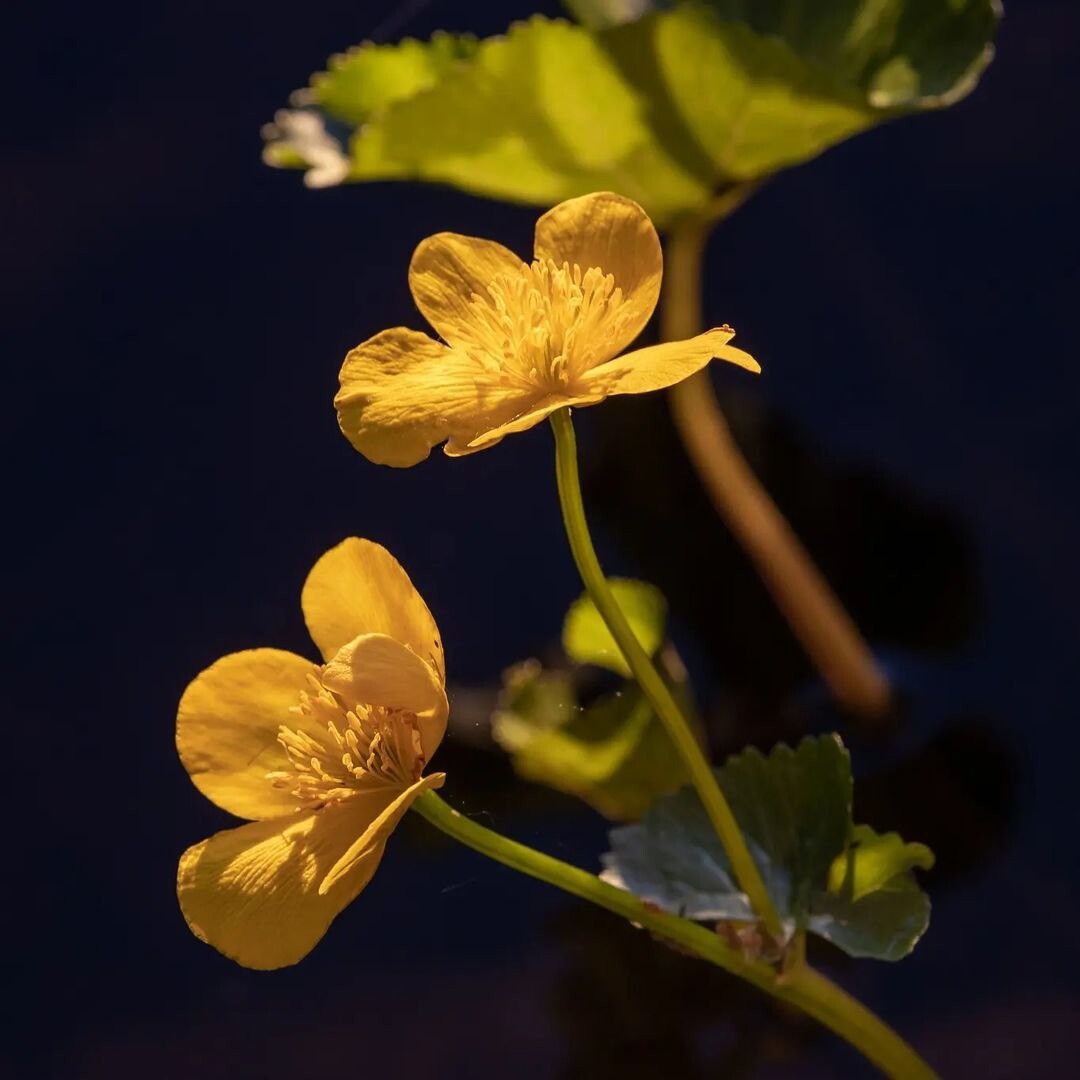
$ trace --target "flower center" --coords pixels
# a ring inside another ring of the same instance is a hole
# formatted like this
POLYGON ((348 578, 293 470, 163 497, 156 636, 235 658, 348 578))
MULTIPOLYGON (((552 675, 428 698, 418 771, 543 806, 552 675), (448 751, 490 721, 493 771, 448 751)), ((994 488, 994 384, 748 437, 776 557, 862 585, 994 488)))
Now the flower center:
POLYGON ((411 712, 361 704, 350 707, 312 676, 309 680, 310 690, 301 692, 300 703, 293 711, 307 720, 303 730, 282 725, 277 738, 293 769, 267 773, 267 779, 274 787, 288 790, 306 807, 315 809, 346 798, 357 791, 384 787, 405 788, 420 777, 424 764, 417 719, 411 712), (313 729, 326 731, 320 735, 312 734, 313 729))
POLYGON ((557 266, 551 259, 536 259, 519 274, 499 274, 487 285, 488 296, 472 295, 472 338, 467 347, 470 354, 507 382, 559 393, 592 367, 614 355, 613 345, 631 314, 613 276, 594 266, 584 271, 577 264, 557 266))

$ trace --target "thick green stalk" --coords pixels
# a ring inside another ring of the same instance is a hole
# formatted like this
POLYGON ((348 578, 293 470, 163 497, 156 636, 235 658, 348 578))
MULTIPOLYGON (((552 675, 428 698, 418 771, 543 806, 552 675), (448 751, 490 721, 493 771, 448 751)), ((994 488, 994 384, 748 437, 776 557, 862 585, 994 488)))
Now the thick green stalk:
POLYGON ((761 961, 747 959, 707 928, 648 906, 631 893, 610 885, 594 875, 510 839, 461 815, 432 791, 424 791, 411 808, 452 838, 503 864, 595 904, 648 929, 652 933, 748 981, 773 996, 804 1011, 851 1044, 890 1077, 934 1078, 933 1071, 900 1037, 871 1012, 820 973, 804 965, 782 975, 761 961))
POLYGON ((780 920, 736 820, 712 770, 683 712, 634 634, 609 585, 598 560, 587 525, 580 487, 575 437, 569 407, 554 412, 550 418, 555 437, 557 484, 567 536, 573 557, 589 595, 623 655, 640 688, 660 718, 686 766, 692 782, 728 856, 737 881, 770 934, 779 940, 783 935, 780 920))

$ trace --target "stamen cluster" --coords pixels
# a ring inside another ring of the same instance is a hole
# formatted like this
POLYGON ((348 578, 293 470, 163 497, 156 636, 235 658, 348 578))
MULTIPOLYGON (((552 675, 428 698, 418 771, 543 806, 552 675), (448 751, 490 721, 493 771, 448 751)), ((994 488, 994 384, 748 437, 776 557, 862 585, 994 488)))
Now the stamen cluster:
POLYGON ((301 692, 300 703, 293 711, 308 721, 303 730, 282 725, 277 738, 293 766, 292 770, 267 773, 267 778, 275 788, 289 790, 304 808, 318 809, 364 790, 406 787, 418 779, 425 764, 415 715, 403 711, 362 704, 349 707, 314 676, 309 679, 309 690, 301 692), (310 733, 311 727, 326 729, 323 738, 310 733))
POLYGON ((505 384, 562 391, 573 385, 578 377, 604 358, 605 344, 618 338, 629 314, 621 287, 616 286, 614 277, 596 266, 583 270, 579 265, 566 262, 558 267, 552 259, 536 259, 517 274, 499 274, 487 285, 487 296, 473 294, 471 302, 474 320, 466 350, 505 384))

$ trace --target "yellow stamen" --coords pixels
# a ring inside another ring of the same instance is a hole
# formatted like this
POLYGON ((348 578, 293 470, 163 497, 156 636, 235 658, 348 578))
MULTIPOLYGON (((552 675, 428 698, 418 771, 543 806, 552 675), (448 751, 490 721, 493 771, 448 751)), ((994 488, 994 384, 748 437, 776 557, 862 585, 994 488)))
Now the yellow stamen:
POLYGON ((267 773, 267 780, 276 788, 289 790, 302 807, 317 808, 347 798, 359 789, 370 790, 374 787, 405 788, 419 778, 424 764, 417 721, 413 714, 380 706, 358 705, 351 708, 312 676, 307 690, 301 693, 300 704, 292 711, 326 728, 325 740, 282 724, 278 739, 289 760, 293 770, 267 773))
POLYGON ((498 375, 503 385, 563 392, 601 358, 607 343, 615 338, 632 313, 627 309, 621 288, 616 286, 613 276, 596 267, 585 269, 565 262, 559 267, 550 259, 536 259, 519 274, 499 274, 487 285, 487 296, 473 294, 471 302, 474 318, 470 327, 472 339, 466 351, 487 370, 498 375))

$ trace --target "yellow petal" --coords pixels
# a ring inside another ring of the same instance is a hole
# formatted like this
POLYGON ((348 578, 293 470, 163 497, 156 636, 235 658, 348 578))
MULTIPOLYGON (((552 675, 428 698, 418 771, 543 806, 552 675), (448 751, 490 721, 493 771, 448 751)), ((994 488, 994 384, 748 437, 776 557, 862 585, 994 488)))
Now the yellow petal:
POLYGON ((724 359, 756 373, 761 368, 750 355, 726 344, 734 334, 728 327, 711 330, 690 339, 648 347, 625 354, 588 372, 581 380, 583 388, 606 394, 642 393, 660 389, 676 384, 707 365, 714 358, 724 359))
POLYGON ((464 353, 450 349, 421 333, 398 327, 382 332, 353 349, 347 356, 340 373, 340 389, 334 401, 341 430, 357 450, 374 463, 406 468, 427 458, 431 448, 454 434, 470 435, 514 415, 520 394, 501 384, 497 373, 491 373, 464 353))
POLYGON ((320 894, 319 885, 349 847, 393 801, 399 791, 387 788, 361 793, 317 811, 308 810, 220 832, 184 852, 178 867, 177 894, 184 916, 194 934, 243 966, 268 970, 296 963, 314 947, 338 913, 362 890, 374 874, 383 853, 385 841, 373 844, 327 892, 320 894))
POLYGON ((660 242, 654 226, 646 213, 636 202, 611 192, 599 192, 568 200, 556 206, 542 216, 536 224, 534 247, 536 257, 550 259, 558 266, 567 263, 580 266, 583 272, 591 267, 598 267, 614 277, 616 287, 622 290, 624 301, 606 356, 614 356, 625 348, 639 335, 653 313, 660 293, 663 264, 660 242))
POLYGON ((417 307, 442 338, 451 345, 460 346, 473 342, 472 327, 477 317, 471 309, 474 296, 491 305, 487 284, 498 274, 521 274, 525 264, 512 252, 497 242, 445 232, 425 238, 416 248, 409 267, 409 284, 417 307))
POLYGON ((350 537, 322 555, 310 571, 302 590, 301 604, 308 629, 324 658, 329 659, 344 645, 362 634, 377 633, 393 637, 430 662, 441 678, 445 679, 444 653, 440 635, 431 613, 399 562, 381 545, 365 539, 350 537))
POLYGON ((423 755, 429 762, 445 733, 448 714, 448 704, 441 679, 428 662, 416 655, 408 646, 384 634, 364 634, 346 644, 325 665, 321 676, 322 684, 338 695, 351 707, 356 704, 376 705, 413 712, 418 718, 423 755))
POLYGON ((509 422, 484 432, 465 445, 460 445, 453 441, 449 442, 445 449, 447 455, 453 457, 462 456, 492 447, 507 435, 525 430, 537 424, 559 408, 568 407, 582 407, 598 403, 603 400, 604 394, 593 394, 551 398, 545 398, 542 403, 509 422))
MULTIPOLYGON (((180 757, 197 788, 220 807, 238 816, 256 820, 294 811, 297 802, 288 792, 276 789, 265 778, 267 772, 292 768, 276 737, 282 723, 306 731, 306 719, 289 711, 299 704, 300 692, 306 688, 308 676, 318 671, 313 663, 283 650, 263 648, 231 654, 221 659, 194 679, 180 701, 177 718, 176 741, 180 757)), ((308 733, 321 736, 326 732, 317 726, 308 733)))
POLYGON ((441 787, 445 779, 445 773, 438 773, 422 778, 399 794, 368 827, 330 869, 319 885, 320 896, 329 893, 338 882, 355 871, 364 860, 370 857, 371 850, 378 845, 384 845, 388 836, 414 801, 424 790, 441 787))

